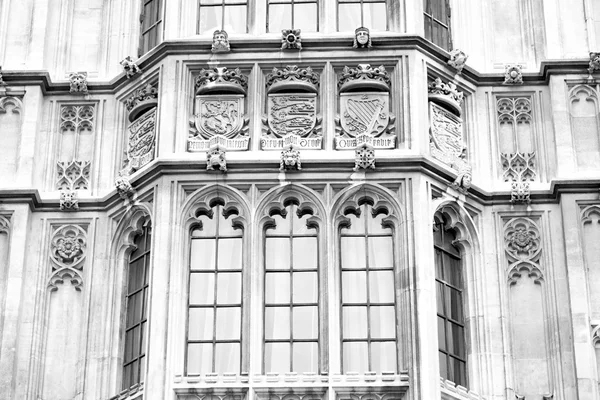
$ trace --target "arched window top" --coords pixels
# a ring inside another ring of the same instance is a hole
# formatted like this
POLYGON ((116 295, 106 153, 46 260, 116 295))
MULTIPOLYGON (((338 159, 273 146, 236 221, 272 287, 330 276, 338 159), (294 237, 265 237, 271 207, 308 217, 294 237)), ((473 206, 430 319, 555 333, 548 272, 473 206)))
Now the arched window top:
POLYGON ((240 212, 234 207, 226 208, 222 199, 215 199, 212 203, 212 208, 208 209, 200 208, 196 209, 196 217, 199 222, 192 227, 191 234, 191 238, 202 237, 210 237, 223 236, 242 237, 244 227, 238 217, 240 212))
MULTIPOLYGON (((436 228, 440 227, 447 238, 450 234, 452 239, 451 244, 460 255, 476 251, 479 246, 476 242, 477 234, 474 223, 466 211, 454 202, 445 202, 439 206, 434 214, 433 220, 434 228, 434 240, 437 234, 441 236, 442 232, 436 232, 436 228)), ((452 251, 449 247, 448 251, 452 251)))
MULTIPOLYGON (((294 184, 273 189, 264 195, 257 208, 257 213, 260 225, 264 229, 270 229, 271 225, 277 223, 276 216, 286 217, 289 212, 294 212, 301 217, 310 225, 317 229, 322 222, 323 217, 325 214, 325 209, 320 198, 313 190, 302 185, 294 184), (290 205, 294 205, 293 211, 291 211, 290 205)), ((280 223, 286 222, 281 219, 280 223)))
MULTIPOLYGON (((394 197, 394 193, 379 185, 373 184, 360 184, 349 188, 339 193, 334 202, 334 221, 337 228, 346 228, 346 225, 350 225, 370 221, 371 225, 377 224, 382 226, 376 229, 396 229, 401 218, 401 206, 394 197), (371 215, 373 220, 368 219, 364 219, 363 222, 358 222, 359 218, 352 219, 352 216, 359 217, 365 212, 371 215)), ((352 228, 350 229, 359 229, 358 227, 352 228)))
POLYGON ((216 214, 214 213, 220 213, 229 223, 234 225, 235 229, 244 230, 247 225, 247 218, 250 214, 247 199, 244 194, 232 187, 215 184, 206 186, 197 190, 188 197, 182 207, 181 219, 181 223, 185 228, 186 233, 198 228, 203 229, 203 221, 212 221, 216 214), (219 205, 219 212, 214 208, 219 205))
POLYGON ((460 258, 460 251, 454 244, 457 238, 457 233, 455 229, 448 224, 448 220, 440 212, 434 216, 434 227, 433 225, 434 243, 435 246, 456 257, 460 258))

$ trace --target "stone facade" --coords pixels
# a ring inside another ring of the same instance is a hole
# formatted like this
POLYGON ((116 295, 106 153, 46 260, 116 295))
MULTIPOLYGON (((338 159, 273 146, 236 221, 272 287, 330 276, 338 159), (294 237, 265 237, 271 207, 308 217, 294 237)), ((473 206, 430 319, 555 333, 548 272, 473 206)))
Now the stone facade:
POLYGON ((596 53, 600 48, 600 5, 585 0, 452 0, 452 53, 423 38, 423 0, 387 1, 387 32, 377 26, 336 33, 336 1, 319 1, 319 33, 289 27, 284 34, 267 31, 267 1, 249 2, 248 33, 197 33, 198 3, 192 0, 159 2, 157 46, 139 55, 141 1, 4 0, 0 5, 0 398, 36 400, 180 399, 264 400, 600 399, 600 264, 600 78, 596 53), (266 372, 264 361, 265 236, 292 204, 310 229, 318 231, 319 332, 318 369, 310 372, 266 372), (188 373, 187 361, 190 234, 218 209, 243 238, 243 318, 239 371, 188 373), (354 371, 343 368, 341 262, 344 258, 341 236, 369 207, 380 228, 388 231, 393 253, 395 368, 354 371), (461 258, 467 375, 464 386, 440 377, 434 239, 439 220, 443 221, 461 258), (147 223, 152 223, 147 303, 147 317, 142 382, 123 389, 128 262, 147 223))

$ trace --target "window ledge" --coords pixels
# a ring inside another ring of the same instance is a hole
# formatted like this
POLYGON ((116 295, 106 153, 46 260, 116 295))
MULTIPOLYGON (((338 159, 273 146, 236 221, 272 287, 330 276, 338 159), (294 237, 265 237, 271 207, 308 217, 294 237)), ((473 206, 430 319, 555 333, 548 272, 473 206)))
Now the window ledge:
POLYGON ((469 390, 463 386, 457 385, 453 382, 440 377, 441 391, 441 400, 485 400, 485 398, 481 396, 477 393, 469 390))
POLYGON ((351 386, 374 385, 394 385, 407 386, 409 381, 409 376, 407 371, 403 371, 399 373, 387 372, 378 373, 374 372, 366 372, 362 374, 355 372, 349 372, 345 374, 319 375, 315 373, 278 373, 256 374, 251 376, 232 373, 223 373, 221 374, 213 373, 201 375, 175 375, 174 379, 174 383, 183 387, 189 387, 191 384, 195 387, 208 387, 214 385, 232 386, 247 385, 252 380, 252 384, 279 385, 297 384, 300 385, 304 384, 309 386, 314 385, 327 385, 331 383, 337 385, 351 386))
POLYGON ((122 390, 119 394, 112 397, 108 400, 143 400, 143 388, 144 384, 142 383, 134 385, 127 389, 122 390))

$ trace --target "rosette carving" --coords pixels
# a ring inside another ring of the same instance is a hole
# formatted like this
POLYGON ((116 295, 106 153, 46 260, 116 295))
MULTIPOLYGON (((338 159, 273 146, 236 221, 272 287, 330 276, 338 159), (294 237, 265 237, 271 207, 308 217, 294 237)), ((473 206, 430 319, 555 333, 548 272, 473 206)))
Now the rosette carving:
POLYGON ((52 265, 52 272, 49 280, 48 287, 52 290, 58 290, 57 284, 70 280, 77 290, 81 288, 83 281, 81 273, 86 255, 87 243, 87 233, 81 226, 75 225, 63 225, 54 230, 52 236, 49 255, 52 265))
POLYGON ((522 272, 526 272, 538 282, 543 278, 543 274, 539 264, 542 248, 539 228, 532 219, 524 217, 518 217, 509 220, 504 227, 505 249, 509 264, 508 271, 508 278, 510 283, 513 283, 521 276, 522 272))

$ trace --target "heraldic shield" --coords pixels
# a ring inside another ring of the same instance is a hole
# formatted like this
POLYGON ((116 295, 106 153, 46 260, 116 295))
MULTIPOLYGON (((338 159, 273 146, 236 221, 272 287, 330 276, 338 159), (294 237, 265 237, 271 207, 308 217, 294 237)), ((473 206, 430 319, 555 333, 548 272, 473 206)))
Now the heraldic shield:
POLYGON ((395 147, 395 136, 390 135, 386 135, 390 129, 390 122, 389 99, 389 93, 381 92, 363 92, 359 93, 340 93, 340 116, 339 123, 344 135, 336 137, 336 148, 341 149, 351 149, 363 143, 367 143, 376 148, 391 148, 395 147))
POLYGON ((139 169, 148 163, 154 158, 155 136, 156 112, 156 106, 135 120, 129 127, 129 131, 127 157, 129 164, 129 168, 135 170, 139 169))
POLYGON ((196 96, 195 105, 196 112, 194 122, 197 131, 196 135, 188 140, 188 151, 207 151, 210 147, 218 144, 228 150, 247 150, 249 142, 249 137, 243 136, 246 129, 247 131, 247 120, 244 116, 244 95, 204 95, 200 96, 196 96))
POLYGON ((462 131, 462 121, 460 118, 434 103, 430 102, 430 118, 431 122, 430 141, 430 150, 432 155, 436 158, 446 163, 450 164, 456 159, 460 157, 464 147, 462 131))

